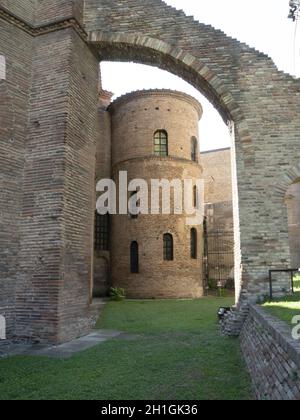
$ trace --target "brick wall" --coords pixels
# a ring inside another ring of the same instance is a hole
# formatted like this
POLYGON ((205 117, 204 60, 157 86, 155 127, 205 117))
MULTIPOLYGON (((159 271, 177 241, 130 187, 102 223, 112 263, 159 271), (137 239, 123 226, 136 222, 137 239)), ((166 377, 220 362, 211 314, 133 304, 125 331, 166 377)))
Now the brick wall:
POLYGON ((253 386, 257 399, 262 400, 300 400, 300 340, 296 341, 292 339, 290 326, 266 313, 261 307, 250 305, 250 312, 244 325, 240 337, 242 349, 252 380, 253 386))
POLYGON ((217 203, 229 201, 232 201, 232 182, 231 159, 231 148, 215 150, 201 153, 201 158, 200 162, 203 168, 203 176, 205 183, 205 203, 217 203))
MULTIPOLYGON (((87 183, 94 181, 91 130, 80 123, 81 113, 90 126, 96 107, 97 97, 93 102, 95 76, 99 58, 105 59, 134 61, 158 66, 182 77, 200 90, 220 112, 225 121, 234 122, 235 141, 233 166, 238 180, 238 188, 234 188, 234 203, 236 258, 237 300, 241 289, 243 297, 254 300, 267 292, 267 273, 269 268, 283 268, 291 265, 288 231, 288 218, 284 200, 288 186, 300 178, 299 151, 299 120, 300 80, 278 71, 270 58, 206 25, 197 22, 159 0, 129 0, 121 2, 117 0, 85 0, 83 25, 89 33, 87 43, 77 40, 79 27, 66 29, 66 24, 35 30, 14 18, 8 18, 0 9, 0 55, 6 56, 7 70, 7 81, 0 80, 0 109, 2 134, 7 141, 1 143, 1 208, 1 294, 0 303, 5 312, 14 305, 16 276, 18 270, 17 316, 20 321, 19 334, 56 338, 75 312, 76 299, 80 291, 90 294, 92 239, 91 193, 87 183), (63 307, 64 298, 74 285, 76 290, 69 314, 63 307), (58 308, 64 322, 59 326, 58 308), (75 148, 82 144, 86 154, 75 148), (75 214, 76 221, 72 227, 70 219, 75 214), (64 273, 71 268, 65 283, 64 273), (9 139, 14 130, 14 142, 9 139), (96 49, 100 56, 92 55, 96 49), (83 235, 83 244, 78 238, 83 235)), ((34 14, 36 26, 73 16, 80 20, 83 12, 81 0, 42 2, 1 0, 0 4, 17 13, 31 24, 34 14)), ((78 318, 85 318, 89 296, 80 296, 78 318)), ((71 328, 60 336, 65 338, 70 335, 71 328)), ((80 31, 81 39, 86 35, 80 31)), ((77 324, 80 331, 81 320, 77 324)))
POLYGON ((15 293, 19 260, 20 232, 24 161, 24 150, 26 142, 26 134, 28 115, 32 52, 32 37, 19 29, 1 20, 0 25, 0 55, 5 58, 6 72, 6 78, 0 80, 0 189, 0 267, 0 314, 6 316, 8 337, 13 334, 16 314, 15 307, 15 293))
POLYGON ((74 17, 82 24, 83 12, 83 0, 51 0, 51 2, 47 0, 37 0, 37 3, 35 11, 35 23, 38 25, 44 25, 59 19, 74 17))
POLYGON ((268 269, 288 267, 291 263, 289 249, 287 215, 283 202, 287 186, 300 176, 298 134, 300 81, 279 71, 269 57, 209 26, 200 23, 158 0, 147 0, 142 3, 137 0, 123 2, 103 0, 88 0, 85 4, 85 25, 90 41, 99 51, 103 59, 136 61, 146 64, 152 64, 171 71, 194 85, 214 104, 226 121, 234 122, 235 147, 233 152, 236 157, 234 164, 239 187, 234 190, 234 203, 236 258, 237 300, 242 289, 244 298, 256 300, 257 295, 264 295, 267 290, 268 269))
POLYGON ((0 8, 1 6, 12 12, 13 14, 29 23, 33 24, 37 4, 39 0, 0 0, 0 8))
MULTIPOLYGON (((134 92, 118 99, 109 107, 112 117, 112 149, 113 177, 118 186, 119 171, 128 171, 128 181, 135 179, 144 179, 150 188, 152 179, 168 179, 168 181, 190 179, 194 180, 202 179, 202 170, 199 164, 191 161, 191 141, 193 137, 199 138, 198 125, 202 112, 200 104, 194 99, 183 93, 164 90, 134 92), (154 152, 154 133, 158 130, 167 130, 169 157, 155 157, 154 152)), ((186 214, 174 214, 174 200, 171 199, 171 215, 141 215, 136 219, 132 219, 125 215, 112 216, 111 257, 112 282, 114 286, 125 288, 128 297, 137 298, 195 298, 203 295, 202 272, 202 257, 203 253, 202 226, 195 226, 198 232, 198 259, 192 259, 190 250, 191 236, 191 227, 186 224, 186 214), (174 261, 163 261, 163 237, 164 233, 172 233, 174 240, 174 261), (130 246, 132 241, 137 241, 139 245, 139 273, 130 273, 130 246)))

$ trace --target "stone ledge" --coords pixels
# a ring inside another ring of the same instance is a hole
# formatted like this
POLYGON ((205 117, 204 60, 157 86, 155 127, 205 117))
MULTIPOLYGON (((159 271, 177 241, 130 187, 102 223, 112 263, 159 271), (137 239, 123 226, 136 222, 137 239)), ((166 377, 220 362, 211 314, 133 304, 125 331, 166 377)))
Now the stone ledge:
POLYGON ((261 307, 257 305, 249 304, 249 311, 250 309, 249 315, 255 318, 266 328, 268 332, 279 345, 287 352, 289 356, 300 369, 300 340, 297 341, 292 338, 291 334, 291 330, 286 323, 269 314, 261 307))
POLYGON ((142 161, 149 162, 151 161, 156 162, 165 162, 163 163, 172 162, 183 163, 186 165, 190 165, 196 167, 203 172, 203 167, 197 162, 187 159, 174 156, 164 156, 166 157, 157 156, 153 154, 154 155, 149 155, 131 158, 115 163, 112 168, 112 173, 113 175, 118 171, 119 167, 129 163, 140 162, 144 162, 142 161))

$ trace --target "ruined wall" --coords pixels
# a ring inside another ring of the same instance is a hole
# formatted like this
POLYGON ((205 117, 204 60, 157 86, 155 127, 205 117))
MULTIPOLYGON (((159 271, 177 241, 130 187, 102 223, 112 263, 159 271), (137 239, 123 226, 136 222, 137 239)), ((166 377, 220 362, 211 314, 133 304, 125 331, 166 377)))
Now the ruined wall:
POLYGON ((0 0, 0 19, 1 53, 7 56, 7 81, 0 80, 1 99, 8 99, 6 108, 1 100, 0 111, 5 120, 5 137, 12 128, 15 114, 15 143, 1 142, 1 172, 2 194, 1 269, 3 273, 0 304, 13 305, 17 270, 18 276, 17 317, 19 321, 18 334, 45 340, 60 340, 84 330, 89 298, 91 291, 93 198, 89 185, 93 185, 96 134, 79 121, 86 121, 89 128, 96 117, 98 59, 135 61, 155 65, 179 75, 199 89, 220 112, 226 122, 230 121, 235 140, 233 150, 238 186, 234 199, 237 286, 244 298, 256 300, 257 295, 264 295, 268 288, 268 268, 285 268, 291 265, 289 246, 288 218, 283 199, 289 186, 300 178, 299 149, 299 115, 300 81, 277 70, 271 59, 209 26, 197 22, 159 0, 85 0, 84 5, 81 0, 26 2, 0 0), (4 12, 3 5, 27 20, 27 24, 4 12), (63 331, 73 316, 78 329, 70 327, 63 331), (83 31, 72 17, 82 21, 87 33, 83 31), (73 286, 75 291, 73 301, 69 300, 73 286), (79 295, 79 307, 75 302, 79 295))
POLYGON ((171 71, 193 84, 219 109, 225 121, 229 120, 234 122, 235 149, 238 189, 234 195, 234 212, 235 218, 237 291, 242 288, 244 296, 255 300, 257 295, 264 295, 267 291, 268 268, 284 268, 291 265, 288 238, 287 216, 283 203, 286 190, 286 181, 293 182, 299 177, 299 132, 298 127, 300 82, 292 77, 279 72, 270 58, 229 37, 210 26, 197 22, 159 0, 147 0, 142 3, 137 0, 124 2, 87 0, 85 10, 85 24, 91 44, 97 47, 103 59, 135 61, 152 64, 171 71), (242 270, 242 285, 239 276, 242 270))
MULTIPOLYGON (((7 80, 1 80, 1 110, 3 97, 8 100, 1 124, 1 146, 4 160, 1 166, 1 177, 3 184, 1 213, 3 225, 0 250, 2 267, 0 308, 8 320, 8 336, 38 341, 61 342, 80 335, 90 328, 89 309, 92 285, 92 251, 93 241, 95 153, 98 70, 98 60, 82 38, 82 33, 69 22, 57 27, 56 23, 50 24, 52 18, 64 18, 66 10, 60 9, 59 4, 44 2, 43 14, 49 17, 49 25, 45 31, 38 35, 30 20, 27 26, 1 9, 1 54, 5 55, 7 80)), ((32 5, 29 1, 22 17, 32 15, 32 5)), ((13 4, 10 10, 15 11, 13 4)))
POLYGON ((0 193, 1 198, 0 211, 0 314, 6 317, 8 332, 9 337, 14 331, 16 313, 15 308, 15 295, 17 276, 19 268, 20 227, 22 212, 22 195, 24 160, 24 151, 26 144, 26 131, 27 127, 33 41, 32 37, 5 21, 0 20, 0 56, 2 56, 2 76, 0 82, 0 193))
POLYGON ((300 343, 292 339, 291 334, 291 328, 285 323, 271 316, 261 308, 257 306, 251 306, 249 314, 242 330, 240 338, 242 350, 251 376, 254 391, 258 400, 300 400, 300 343))

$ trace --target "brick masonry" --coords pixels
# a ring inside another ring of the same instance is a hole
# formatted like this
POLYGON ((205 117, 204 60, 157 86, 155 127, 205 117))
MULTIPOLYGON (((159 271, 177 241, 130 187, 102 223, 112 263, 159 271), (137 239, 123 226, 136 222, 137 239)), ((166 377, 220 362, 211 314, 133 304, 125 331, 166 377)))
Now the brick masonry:
MULTIPOLYGON (((113 178, 118 186, 119 171, 128 171, 128 180, 141 179, 146 181, 149 188, 149 205, 151 197, 151 179, 181 180, 192 179, 195 185, 196 180, 202 179, 202 168, 198 163, 191 160, 191 146, 193 137, 199 140, 198 124, 202 114, 201 105, 193 98, 183 93, 166 90, 135 91, 118 99, 110 105, 112 129, 112 150, 113 178), (158 157, 154 155, 154 135, 157 130, 165 130, 168 135, 168 157, 158 157)), ((111 249, 111 278, 113 286, 125 288, 128 298, 194 298, 203 296, 202 261, 203 250, 202 241, 202 225, 188 226, 186 222, 187 214, 174 214, 174 204, 173 193, 171 193, 171 215, 140 215, 136 220, 124 215, 112 216, 111 249), (171 233, 174 241, 174 261, 163 261, 163 237, 164 233, 171 233), (130 243, 137 240, 139 247, 139 273, 130 273, 130 243), (197 229, 197 259, 191 259, 191 227, 197 229)), ((199 160, 199 145, 196 158, 199 160)), ((160 200, 160 214, 162 205, 160 200)))
POLYGON ((291 328, 286 324, 270 315, 260 307, 254 305, 250 305, 250 311, 242 330, 240 338, 242 350, 252 379, 253 386, 257 399, 262 400, 300 400, 300 341, 293 340, 291 333, 291 328))
POLYGON ((288 239, 287 212, 283 202, 287 187, 299 177, 299 110, 300 82, 292 77, 279 71, 269 57, 231 38, 209 26, 200 23, 158 0, 150 0, 142 3, 132 0, 121 4, 117 1, 100 1, 91 0, 86 3, 85 14, 85 23, 90 42, 98 49, 103 59, 128 60, 153 64, 177 74, 198 88, 219 110, 225 121, 233 121, 235 142, 232 150, 234 170, 238 181, 238 188, 234 187, 234 212, 235 224, 237 300, 241 293, 247 298, 255 300, 258 294, 265 294, 267 289, 267 273, 269 268, 281 268, 291 266, 288 239))
POLYGON ((42 340, 58 341, 73 337, 85 329, 91 291, 93 210, 95 199, 91 191, 95 173, 95 144, 99 134, 96 123, 98 95, 97 91, 99 59, 125 60, 154 65, 179 75, 199 89, 219 110, 226 123, 230 121, 234 138, 232 154, 234 184, 235 256, 237 298, 253 300, 267 291, 267 272, 269 268, 285 268, 291 265, 288 235, 288 220, 284 197, 289 186, 300 177, 299 150, 300 81, 277 70, 271 59, 208 25, 197 22, 159 0, 94 0, 38 1, 0 0, 0 54, 6 58, 6 80, 0 80, 1 174, 1 280, 0 311, 7 316, 10 333, 42 340), (15 314, 19 326, 15 329, 15 314))

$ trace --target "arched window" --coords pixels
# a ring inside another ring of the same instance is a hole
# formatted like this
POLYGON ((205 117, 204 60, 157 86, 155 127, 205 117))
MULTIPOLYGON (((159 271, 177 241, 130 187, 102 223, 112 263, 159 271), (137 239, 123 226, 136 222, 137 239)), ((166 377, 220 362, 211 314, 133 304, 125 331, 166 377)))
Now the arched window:
POLYGON ((154 137, 154 154, 157 156, 168 156, 168 135, 166 131, 164 130, 159 130, 155 132, 154 137))
POLYGON ((198 206, 198 191, 197 186, 194 186, 193 189, 193 204, 196 209, 198 206))
POLYGON ((191 160, 195 162, 198 162, 198 142, 196 137, 192 137, 191 142, 191 160))
POLYGON ((174 258, 174 253, 173 236, 170 234, 164 234, 163 241, 163 246, 164 260, 167 261, 172 261, 174 258))
POLYGON ((197 230, 194 228, 192 228, 191 231, 191 258, 193 259, 197 259, 197 230))
POLYGON ((134 240, 131 244, 130 255, 131 273, 139 273, 139 247, 137 242, 135 241, 134 240))

